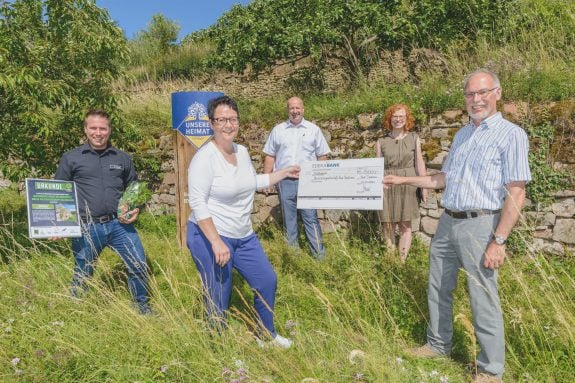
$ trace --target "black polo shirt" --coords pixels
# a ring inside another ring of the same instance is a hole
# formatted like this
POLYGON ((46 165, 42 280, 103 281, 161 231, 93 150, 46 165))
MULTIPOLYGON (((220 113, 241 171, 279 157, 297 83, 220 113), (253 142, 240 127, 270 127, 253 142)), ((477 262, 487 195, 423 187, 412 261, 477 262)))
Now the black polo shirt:
POLYGON ((61 158, 54 179, 72 181, 76 183, 80 214, 84 219, 88 216, 99 217, 116 212, 119 200, 123 192, 129 183, 137 179, 131 157, 126 153, 110 145, 100 154, 93 150, 90 145, 87 143, 64 154, 61 158))

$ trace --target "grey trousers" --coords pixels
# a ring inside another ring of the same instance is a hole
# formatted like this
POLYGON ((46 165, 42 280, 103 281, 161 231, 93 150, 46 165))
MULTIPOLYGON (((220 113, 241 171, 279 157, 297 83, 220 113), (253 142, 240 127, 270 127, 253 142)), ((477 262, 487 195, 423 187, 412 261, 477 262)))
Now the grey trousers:
POLYGON ((480 371, 485 372, 502 377, 504 370, 505 352, 504 323, 498 291, 497 272, 483 267, 483 255, 499 220, 499 214, 466 219, 456 219, 444 213, 440 218, 438 228, 431 244, 428 295, 428 302, 430 319, 427 331, 427 342, 432 349, 442 354, 450 354, 452 345, 453 325, 453 291, 456 287, 458 270, 462 268, 466 272, 475 332, 481 350, 477 358, 477 364, 480 371))

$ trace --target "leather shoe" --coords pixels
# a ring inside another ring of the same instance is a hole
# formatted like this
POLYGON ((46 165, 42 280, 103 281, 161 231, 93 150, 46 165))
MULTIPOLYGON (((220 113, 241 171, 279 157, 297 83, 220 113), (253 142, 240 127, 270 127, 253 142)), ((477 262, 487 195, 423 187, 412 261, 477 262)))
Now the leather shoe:
POLYGON ((419 347, 411 348, 405 350, 405 354, 412 357, 424 359, 431 359, 444 358, 450 355, 440 353, 434 350, 427 344, 419 347))

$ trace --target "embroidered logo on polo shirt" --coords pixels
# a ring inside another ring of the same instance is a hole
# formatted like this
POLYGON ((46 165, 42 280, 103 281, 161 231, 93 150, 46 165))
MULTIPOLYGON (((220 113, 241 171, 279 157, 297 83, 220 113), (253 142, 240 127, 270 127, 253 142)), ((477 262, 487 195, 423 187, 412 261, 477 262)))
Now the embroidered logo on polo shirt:
POLYGON ((109 167, 110 170, 123 170, 123 166, 122 165, 110 164, 109 167))

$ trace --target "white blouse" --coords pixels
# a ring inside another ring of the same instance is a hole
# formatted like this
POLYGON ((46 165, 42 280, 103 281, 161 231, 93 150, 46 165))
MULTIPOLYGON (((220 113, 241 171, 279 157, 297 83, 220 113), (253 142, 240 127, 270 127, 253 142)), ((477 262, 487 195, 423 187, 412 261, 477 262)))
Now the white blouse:
POLYGON ((243 238, 253 233, 251 218, 255 190, 269 187, 269 174, 256 174, 247 149, 243 145, 234 144, 237 161, 237 167, 226 161, 223 155, 217 148, 214 142, 210 141, 195 154, 188 168, 188 196, 189 204, 192 210, 189 220, 197 224, 200 221, 211 217, 219 234, 231 238, 243 238))

